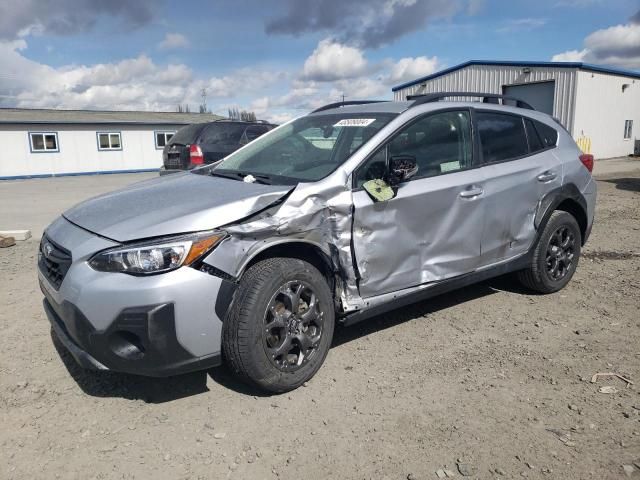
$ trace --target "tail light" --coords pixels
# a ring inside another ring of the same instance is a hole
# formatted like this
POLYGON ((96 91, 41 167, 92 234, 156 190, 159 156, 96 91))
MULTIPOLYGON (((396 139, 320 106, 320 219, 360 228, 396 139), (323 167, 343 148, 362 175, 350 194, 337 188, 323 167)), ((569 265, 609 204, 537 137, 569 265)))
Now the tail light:
POLYGON ((198 145, 190 145, 189 151, 190 155, 190 163, 193 165, 201 165, 205 162, 204 161, 203 153, 201 149, 198 145))
POLYGON ((580 154, 579 158, 583 165, 586 167, 589 172, 593 172, 594 162, 594 158, 592 154, 580 154))

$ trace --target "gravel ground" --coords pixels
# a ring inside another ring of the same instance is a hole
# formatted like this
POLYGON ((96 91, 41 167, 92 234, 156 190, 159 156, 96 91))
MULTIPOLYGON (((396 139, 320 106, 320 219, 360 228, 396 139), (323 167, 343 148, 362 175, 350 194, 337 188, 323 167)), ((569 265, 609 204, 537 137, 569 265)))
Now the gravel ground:
POLYGON ((448 474, 456 478, 495 478, 614 479, 640 476, 640 170, 601 177, 596 224, 575 277, 564 291, 543 297, 524 292, 507 276, 399 310, 350 328, 339 328, 325 365, 308 385, 286 395, 264 396, 235 381, 225 368, 166 379, 150 379, 126 375, 83 371, 53 340, 43 311, 35 271, 37 240, 26 241, 0 252, 0 479, 105 478, 370 479, 431 479, 448 474), (598 372, 617 372, 635 383, 627 388, 618 378, 602 378, 592 385, 591 376, 598 372), (601 386, 615 386, 615 393, 599 393, 601 386))

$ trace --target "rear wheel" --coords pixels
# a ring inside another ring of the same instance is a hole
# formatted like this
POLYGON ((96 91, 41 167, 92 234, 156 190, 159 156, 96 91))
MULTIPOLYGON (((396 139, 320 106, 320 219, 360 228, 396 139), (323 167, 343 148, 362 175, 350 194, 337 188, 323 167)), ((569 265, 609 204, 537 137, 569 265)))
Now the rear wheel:
POLYGON ((554 211, 550 217, 536 245, 530 266, 526 269, 518 272, 518 277, 521 283, 528 288, 541 293, 552 293, 561 289, 569 282, 576 270, 581 250, 581 232, 577 222, 571 214, 563 211, 554 211))
POLYGON ((223 330, 223 350, 225 358, 233 371, 247 381, 263 389, 273 392, 285 392, 296 388, 313 376, 324 362, 332 340, 335 314, 331 292, 323 275, 312 265, 299 259, 283 258, 271 258, 256 263, 243 275, 231 310, 224 323, 223 330))

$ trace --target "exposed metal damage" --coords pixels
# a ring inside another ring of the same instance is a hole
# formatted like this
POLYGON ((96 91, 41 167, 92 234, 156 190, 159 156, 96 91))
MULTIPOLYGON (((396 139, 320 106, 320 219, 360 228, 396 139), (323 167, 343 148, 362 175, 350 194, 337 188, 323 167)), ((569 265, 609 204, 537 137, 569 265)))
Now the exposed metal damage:
POLYGON ((283 203, 267 209, 244 221, 225 226, 224 229, 230 236, 203 261, 235 277, 239 277, 251 259, 268 249, 278 246, 299 242, 307 244, 317 249, 331 264, 331 270, 334 274, 335 296, 344 311, 356 310, 364 304, 357 287, 358 281, 352 248, 351 226, 352 218, 352 192, 347 186, 349 181, 345 176, 341 185, 334 185, 329 188, 322 181, 315 184, 300 184, 288 195, 283 203))

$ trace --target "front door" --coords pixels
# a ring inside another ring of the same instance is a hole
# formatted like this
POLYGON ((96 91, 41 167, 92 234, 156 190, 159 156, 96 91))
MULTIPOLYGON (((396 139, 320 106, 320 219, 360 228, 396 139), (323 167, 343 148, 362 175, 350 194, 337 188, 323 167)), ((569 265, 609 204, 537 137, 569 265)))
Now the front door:
POLYGON ((474 168, 471 118, 468 110, 452 110, 427 115, 411 122, 365 162, 355 173, 353 236, 354 255, 360 277, 359 286, 361 297, 366 298, 452 277, 472 271, 478 267, 483 219, 483 181, 480 168, 474 168), (384 177, 389 157, 408 154, 417 158, 418 172, 414 177, 398 186, 396 197, 386 201, 374 201, 362 187, 366 181, 384 177))

